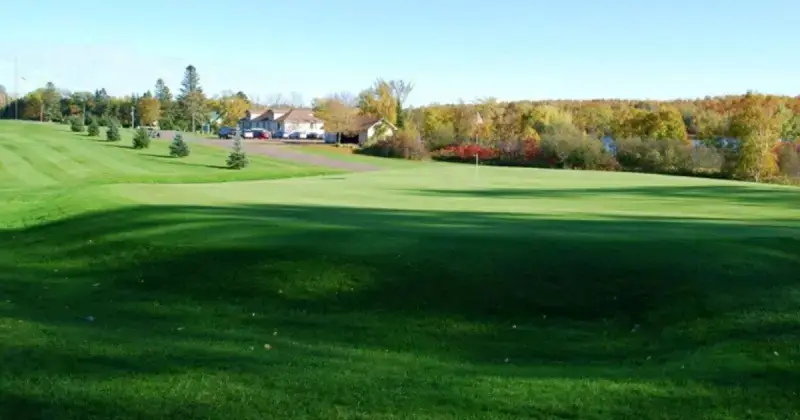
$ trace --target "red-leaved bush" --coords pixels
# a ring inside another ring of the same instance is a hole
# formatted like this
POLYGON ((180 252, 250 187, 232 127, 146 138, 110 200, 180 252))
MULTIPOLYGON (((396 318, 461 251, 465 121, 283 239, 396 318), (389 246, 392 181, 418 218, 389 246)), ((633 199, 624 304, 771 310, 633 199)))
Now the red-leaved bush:
POLYGON ((474 161, 476 154, 479 160, 496 160, 522 163, 531 162, 539 158, 541 153, 537 143, 531 140, 512 144, 501 144, 494 147, 484 146, 472 143, 448 146, 436 152, 436 157, 441 159, 455 161, 474 161))

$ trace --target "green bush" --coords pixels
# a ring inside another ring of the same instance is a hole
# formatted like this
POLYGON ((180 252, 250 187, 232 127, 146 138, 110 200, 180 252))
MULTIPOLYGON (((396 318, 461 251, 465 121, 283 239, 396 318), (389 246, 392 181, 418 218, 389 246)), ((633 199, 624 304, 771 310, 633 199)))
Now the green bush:
POLYGON ((177 133, 169 147, 170 153, 171 156, 179 158, 189 156, 190 152, 189 146, 183 139, 182 134, 177 133))
POLYGON ((149 148, 150 144, 150 137, 148 131, 143 127, 139 127, 135 132, 133 139, 132 147, 135 149, 142 149, 149 148))
POLYGON ((243 169, 249 165, 249 160, 246 154, 243 149, 241 141, 241 137, 237 135, 233 141, 233 150, 229 155, 227 160, 226 165, 229 169, 243 169))
POLYGON ((391 137, 377 141, 370 145, 359 149, 357 153, 373 156, 414 160, 426 159, 429 155, 425 146, 419 137, 415 137, 412 133, 406 130, 401 130, 391 137))
POLYGON ((73 116, 69 118, 70 130, 73 132, 79 133, 84 131, 85 130, 85 126, 83 121, 83 117, 73 116))
POLYGON ((89 125, 87 130, 88 136, 93 137, 99 136, 100 129, 98 128, 100 127, 96 118, 92 118, 89 125))
POLYGON ((106 135, 107 141, 114 142, 121 140, 121 137, 119 125, 115 120, 108 120, 108 129, 106 135))
POLYGON ((598 169, 615 169, 617 164, 612 155, 605 149, 604 145, 600 139, 587 135, 569 122, 558 122, 548 127, 542 137, 540 145, 542 157, 556 166, 563 168, 598 169))
MULTIPOLYGON (((679 173, 690 172, 694 170, 694 159, 692 146, 682 139, 657 139, 623 138, 615 141, 617 160, 624 169, 660 173, 679 173)), ((696 155, 705 159, 711 158, 709 150, 704 150, 696 155)), ((704 162, 701 164, 714 166, 712 162, 704 162)))
POLYGON ((452 145, 456 144, 456 137, 455 132, 452 126, 448 125, 439 127, 432 131, 424 140, 428 151, 433 152, 437 151, 452 145))

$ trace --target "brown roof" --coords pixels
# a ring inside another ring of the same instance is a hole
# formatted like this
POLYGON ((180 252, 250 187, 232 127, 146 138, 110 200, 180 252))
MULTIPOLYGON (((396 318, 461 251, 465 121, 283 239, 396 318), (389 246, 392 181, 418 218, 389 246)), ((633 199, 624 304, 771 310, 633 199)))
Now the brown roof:
POLYGON ((280 121, 296 123, 317 123, 322 122, 322 120, 314 116, 312 109, 308 108, 292 108, 284 114, 278 118, 276 118, 276 121, 280 121))
POLYGON ((356 117, 353 125, 355 130, 361 131, 362 130, 366 130, 383 119, 379 117, 370 116, 366 115, 360 115, 356 117))

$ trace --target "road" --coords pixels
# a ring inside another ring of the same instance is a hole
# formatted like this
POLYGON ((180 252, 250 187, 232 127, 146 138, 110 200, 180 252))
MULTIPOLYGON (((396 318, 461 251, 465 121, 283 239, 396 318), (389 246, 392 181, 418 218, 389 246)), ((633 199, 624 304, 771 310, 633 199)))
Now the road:
MULTIPOLYGON (((261 155, 277 159, 291 161, 299 163, 357 172, 375 171, 381 169, 378 167, 356 162, 351 162, 343 161, 320 155, 300 152, 296 150, 291 149, 281 142, 266 142, 262 140, 243 140, 243 146, 246 152, 255 155, 261 155)), ((184 140, 191 142, 209 145, 229 149, 231 146, 231 140, 204 138, 186 133, 184 133, 184 140)), ((170 139, 174 137, 175 132, 171 131, 161 131, 161 138, 170 139)))

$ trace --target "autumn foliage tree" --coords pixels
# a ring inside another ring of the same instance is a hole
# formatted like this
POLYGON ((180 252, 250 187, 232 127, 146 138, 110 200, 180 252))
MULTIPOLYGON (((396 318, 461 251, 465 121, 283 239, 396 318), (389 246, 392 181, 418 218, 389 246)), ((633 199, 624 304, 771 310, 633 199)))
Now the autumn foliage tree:
POLYGON ((236 126, 238 122, 246 113, 250 106, 249 101, 242 95, 235 95, 227 95, 220 98, 215 101, 212 107, 222 118, 222 125, 227 126, 236 126))
POLYGON ((397 121, 398 105, 398 101, 394 94, 393 86, 388 82, 379 78, 372 87, 364 90, 359 94, 358 101, 358 107, 363 115, 365 115, 382 118, 394 125, 397 121))
POLYGON ((734 105, 730 121, 729 135, 738 141, 737 159, 733 175, 739 178, 759 181, 763 178, 776 174, 778 168, 775 154, 773 152, 774 147, 779 140, 785 117, 782 114, 778 103, 770 98, 752 93, 748 93, 737 101, 734 105))
POLYGON ((137 111, 141 124, 147 126, 156 125, 161 118, 161 102, 150 94, 148 91, 143 97, 138 100, 137 111))
POLYGON ((342 133, 353 133, 356 129, 355 125, 358 119, 358 109, 352 106, 353 102, 352 98, 346 94, 335 94, 327 97, 315 99, 313 106, 313 112, 315 116, 323 121, 325 130, 328 132, 337 133, 337 143, 340 143, 342 133))

